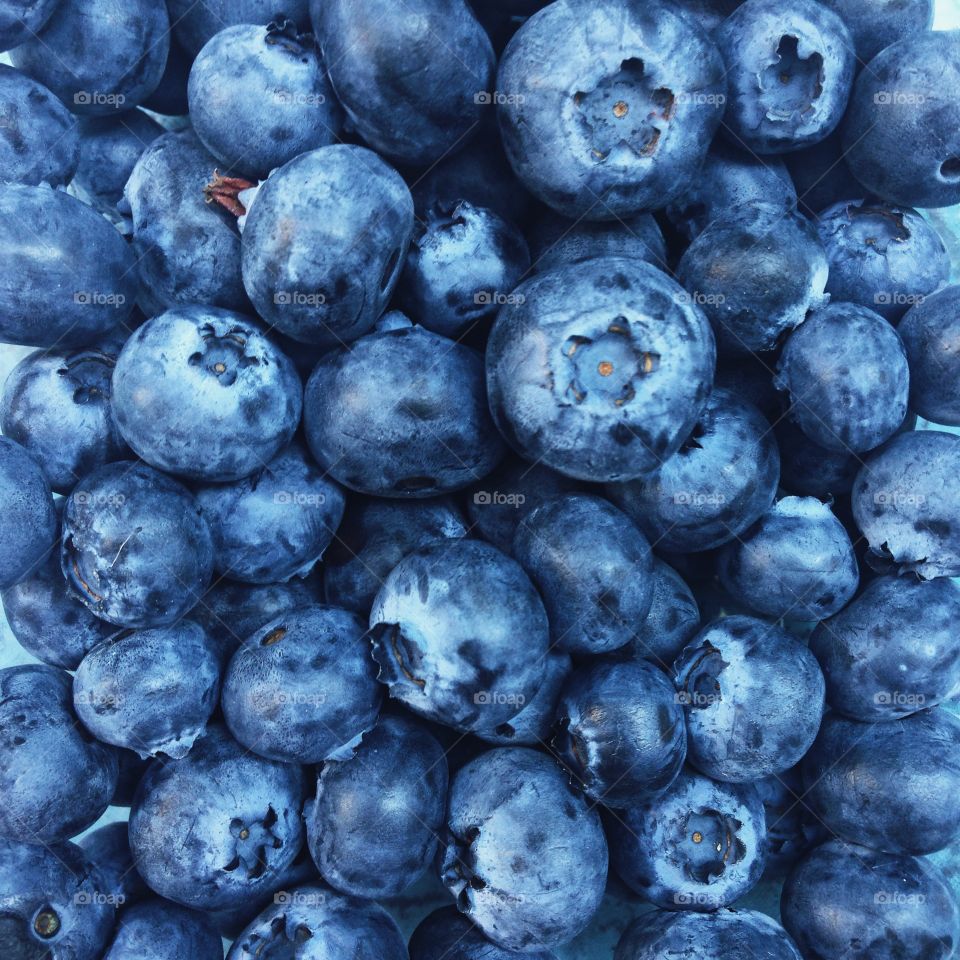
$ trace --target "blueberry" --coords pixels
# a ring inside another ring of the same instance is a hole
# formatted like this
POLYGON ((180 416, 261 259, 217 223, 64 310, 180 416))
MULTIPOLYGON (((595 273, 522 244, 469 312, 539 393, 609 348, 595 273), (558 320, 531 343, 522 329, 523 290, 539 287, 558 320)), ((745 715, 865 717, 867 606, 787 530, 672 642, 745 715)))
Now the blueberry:
POLYGON ((128 0, 119 16, 113 0, 65 0, 46 23, 9 54, 13 65, 51 89, 74 113, 99 116, 119 113, 132 108, 147 98, 160 84, 169 49, 170 22, 166 6, 147 0, 128 0))
POLYGON ((413 228, 413 202, 400 175, 369 150, 354 145, 333 145, 304 153, 275 171, 258 189, 246 215, 242 245, 242 270, 244 286, 259 315, 269 324, 296 340, 331 347, 354 339, 369 331, 387 304, 399 278, 413 228), (297 244, 290 244, 289 231, 297 232, 297 244))
POLYGON ((63 494, 69 493, 80 478, 109 462, 130 454, 114 420, 111 406, 112 378, 118 350, 108 346, 69 351, 35 351, 20 361, 7 377, 0 402, 0 421, 4 434, 20 443, 35 456, 54 490, 63 494))
MULTIPOLYGON (((80 157, 80 148, 75 119, 51 91, 22 73, 6 65, 0 65, 0 98, 4 104, 0 138, 0 177, 6 183, 65 185, 74 176, 80 157)), ((0 46, 3 33, 3 15, 0 11, 0 46)))
POLYGON ((123 461, 105 466, 84 478, 65 503, 60 553, 62 570, 74 595, 99 617, 128 628, 147 628, 173 623, 194 607, 206 589, 213 571, 213 549, 210 531, 193 496, 183 486, 144 464, 123 461))
POLYGON ((291 863, 303 845, 304 830, 300 815, 306 787, 304 772, 299 766, 274 762, 255 755, 233 740, 221 726, 211 726, 184 759, 152 763, 140 784, 130 812, 129 833, 134 862, 151 889, 178 904, 205 911, 241 906, 270 886, 273 876, 291 863))
POLYGON ((87 736, 73 711, 70 674, 45 664, 6 667, 0 673, 0 835, 33 844, 50 844, 73 837, 97 820, 109 805, 118 776, 118 759, 113 749, 87 736))
POLYGON ((475 132, 486 105, 490 103, 495 58, 490 40, 464 0, 408 0, 402 8, 376 0, 325 0, 311 3, 312 20, 326 56, 333 85, 352 126, 362 138, 378 152, 410 165, 426 167, 464 145, 475 132))
POLYGON ((960 202, 960 38, 955 31, 919 32, 891 44, 875 56, 857 78, 842 130, 847 162, 856 177, 869 192, 892 204, 910 207, 944 207, 960 202))
POLYGON ((307 442, 316 460, 339 482, 356 491, 384 497, 427 497, 469 486, 490 472, 502 456, 503 446, 489 415, 484 394, 482 361, 471 348, 416 326, 377 330, 347 348, 331 351, 321 359, 306 386, 304 419, 307 442))
POLYGON ((261 627, 233 655, 223 681, 222 707, 228 726, 240 743, 262 756, 291 763, 309 764, 349 755, 362 734, 374 726, 382 699, 361 621, 355 614, 331 606, 313 605, 290 610, 261 627))
POLYGON ((60 0, 4 0, 0 6, 0 50, 6 51, 18 46, 36 34, 50 18, 60 0))
POLYGON ((0 589, 6 590, 35 573, 44 563, 54 543, 57 527, 57 515, 49 485, 36 459, 15 441, 5 437, 0 437, 0 501, 3 505, 2 521, 0 521, 0 589))
POLYGON ((857 58, 861 65, 866 64, 884 48, 905 37, 912 37, 926 32, 933 26, 934 0, 856 0, 820 0, 829 8, 836 12, 843 20, 849 29, 853 39, 857 58))
POLYGON ((737 537, 765 513, 774 501, 780 470, 778 451, 770 425, 753 405, 729 390, 717 389, 712 393, 687 441, 650 477, 608 486, 608 495, 637 523, 657 549, 678 552, 709 550, 737 537))
POLYGON ((614 953, 614 960, 660 960, 667 957, 677 960, 726 960, 733 957, 753 958, 767 960, 801 960, 801 955, 783 928, 767 915, 751 910, 724 910, 709 914, 684 912, 676 913, 653 911, 633 921, 623 933, 614 953))
MULTIPOLYGON (((862 460, 854 453, 848 450, 828 450, 809 438, 803 430, 788 417, 782 417, 775 427, 775 434, 780 457, 782 487, 794 494, 816 497, 826 501, 850 492, 862 460)), ((805 409, 805 414, 812 419, 813 411, 805 409)))
POLYGON ((135 905, 124 911, 113 939, 102 960, 178 960, 188 957, 192 960, 221 960, 223 949, 221 939, 206 918, 195 912, 160 899, 155 898, 135 905))
POLYGON ((732 141, 760 154, 789 152, 825 139, 840 123, 849 98, 855 71, 853 40, 847 27, 836 13, 814 0, 793 0, 787 8, 773 0, 745 0, 712 35, 726 65, 729 94, 722 130, 732 141))
POLYGON ((414 931, 409 943, 409 960, 450 960, 455 957, 459 960, 520 960, 558 960, 551 951, 538 949, 518 952, 502 948, 493 944, 464 916, 454 906, 436 910, 423 919, 414 931))
POLYGON ((673 202, 692 183, 723 114, 726 86, 720 53, 693 21, 667 5, 622 4, 616 0, 602 0, 589 6, 562 0, 534 14, 514 36, 501 59, 497 80, 499 118, 505 150, 519 178, 535 196, 567 217, 597 220, 620 219, 673 202))
POLYGON ((780 358, 775 384, 789 395, 792 416, 811 440, 829 450, 854 453, 874 449, 893 435, 902 424, 907 413, 909 394, 909 371, 905 349, 897 332, 878 314, 866 307, 854 304, 832 302, 817 310, 789 336, 780 358))
POLYGON ((259 584, 273 583, 308 574, 333 538, 344 512, 344 495, 338 487, 324 476, 299 444, 291 444, 250 477, 232 483, 204 486, 195 493, 202 512, 209 523, 215 547, 215 564, 219 573, 238 581, 259 584))
POLYGON ((79 200, 47 186, 7 185, 0 186, 0 245, 9 279, 0 289, 0 337, 5 342, 62 349, 86 345, 126 323, 135 304, 137 285, 133 257, 122 237, 104 218, 79 200))
POLYGON ((468 764, 453 778, 448 805, 448 839, 442 860, 442 878, 460 910, 497 946, 527 954, 538 949, 547 950, 570 941, 587 925, 599 906, 607 879, 607 846, 598 813, 572 790, 564 773, 551 758, 525 747, 491 749, 468 764))
MULTIPOLYGON (((175 37, 191 60, 198 54, 203 46, 218 32, 228 27, 243 24, 267 24, 278 14, 277 0, 206 0, 199 5, 190 0, 169 0, 170 19, 173 25, 175 37)), ((303 29, 309 27, 309 0, 288 0, 283 5, 283 12, 303 29)))
POLYGON ((675 664, 675 681, 686 710, 689 761, 703 773, 717 780, 743 783, 784 772, 802 758, 816 738, 824 708, 825 681, 815 656, 800 642, 776 626, 750 617, 730 616, 709 624, 687 645, 675 664))
POLYGON ((517 563, 493 547, 475 540, 445 540, 417 549, 404 558, 388 576, 369 612, 374 657, 380 668, 379 679, 388 686, 390 696, 425 717, 462 730, 489 729, 514 717, 535 694, 543 681, 544 662, 549 642, 547 615, 536 589, 517 563))
POLYGON ((390 571, 410 552, 435 541, 463 538, 467 533, 467 526, 461 513, 452 501, 444 498, 404 502, 357 497, 352 497, 348 502, 344 520, 324 557, 323 568, 324 593, 327 601, 366 616, 378 592, 390 571))
POLYGON ((492 211, 460 200, 429 208, 424 221, 415 229, 410 249, 398 287, 398 301, 408 313, 427 329, 454 338, 464 335, 481 321, 495 313, 501 304, 509 301, 510 294, 530 265, 530 257, 526 242, 518 229, 492 211))
POLYGON ((687 751, 687 736, 683 709, 669 680, 658 668, 641 660, 620 663, 596 663, 579 669, 568 679, 562 690, 557 707, 557 731, 554 744, 563 763, 587 795, 611 807, 622 807, 644 802, 665 792, 680 773, 687 751))
POLYGON ((201 50, 191 67, 188 92, 190 117, 194 130, 213 155, 230 170, 245 177, 261 177, 304 152, 336 142, 343 115, 333 94, 323 61, 312 35, 299 32, 296 22, 279 17, 265 26, 244 23, 226 27, 214 35, 201 50), (256 138, 249 137, 250 130, 257 130, 256 138))
POLYGON ((318 776, 316 799, 304 811, 310 851, 323 879, 342 892, 370 899, 397 896, 423 874, 436 856, 439 834, 444 822, 448 775, 446 757, 440 744, 419 722, 403 717, 383 716, 374 729, 365 734, 353 758, 326 762, 318 776))
POLYGON ((588 654, 604 653, 621 647, 632 640, 635 626, 647 616, 652 600, 652 559, 649 542, 628 517, 602 498, 585 494, 569 494, 547 501, 528 512, 518 526, 513 543, 513 555, 530 576, 544 598, 553 646, 571 653, 588 654))
POLYGON ((192 130, 163 134, 143 150, 123 191, 132 219, 135 254, 141 283, 141 301, 152 315, 172 306, 202 303, 232 309, 244 309, 247 303, 241 277, 241 236, 213 202, 206 202, 204 190, 214 177, 216 162, 192 130))
POLYGON ((865 723, 830 714, 825 717, 818 738, 802 763, 806 803, 834 835, 886 852, 919 855, 943 849, 960 837, 960 767, 955 750, 960 742, 960 719, 938 707, 899 719, 865 723))
POLYGON ((830 272, 826 289, 833 299, 862 305, 894 322, 900 319, 909 307, 944 284, 950 274, 950 259, 943 241, 933 226, 913 209, 870 204, 861 200, 838 203, 821 212, 816 226, 830 262, 830 272))
POLYGON ((829 262, 813 226, 805 219, 771 204, 747 204, 738 207, 728 216, 709 224, 690 245, 677 267, 678 277, 694 303, 701 305, 713 326, 721 352, 735 354, 772 350, 784 334, 800 324, 811 310, 824 304, 829 262))
POLYGON ((960 911, 948 880, 937 867, 927 861, 907 856, 882 853, 832 840, 810 852, 792 871, 783 889, 780 906, 783 923, 809 960, 858 960, 866 956, 874 960, 897 960, 902 957, 948 960, 960 936, 960 911))
POLYGON ((156 467, 189 478, 210 481, 236 481, 263 468, 290 441, 299 422, 302 407, 301 382, 291 361, 267 338, 260 324, 241 314, 213 307, 191 306, 172 309, 148 321, 133 334, 120 353, 113 376, 113 411, 121 433, 135 452, 156 467))
POLYGON ((955 426, 960 425, 960 350, 956 347, 960 337, 960 286, 949 286, 924 298, 908 310, 898 328, 906 350, 910 369, 911 390, 910 405, 920 416, 937 423, 955 426))
POLYGON ((869 543, 868 562, 877 569, 903 573, 912 572, 926 579, 960 575, 960 437, 939 431, 924 430, 900 435, 867 460, 857 475, 852 492, 853 513, 858 527, 869 543))
POLYGON ((337 893, 320 884, 301 886, 277 893, 273 901, 237 938, 227 954, 227 960, 256 960, 286 956, 300 960, 330 960, 341 957, 353 960, 408 960, 404 939, 392 917, 379 905, 337 893))
POLYGON ((104 881, 105 888, 102 892, 118 906, 129 906, 148 897, 151 893, 134 865, 130 849, 126 822, 115 821, 85 834, 77 843, 96 867, 104 881))
POLYGON ((640 260, 620 258, 597 258, 540 274, 520 286, 499 314, 487 344, 487 383, 494 420, 511 445, 527 458, 579 479, 597 481, 627 480, 652 472, 677 450, 693 428, 710 391, 715 361, 714 339, 702 312, 670 277, 640 260))
POLYGON ((846 530, 828 506, 813 497, 783 497, 742 537, 723 548, 718 557, 717 565, 720 582, 733 598, 766 615, 806 621, 821 620, 839 611, 852 597, 858 587, 859 573, 854 550, 846 530))

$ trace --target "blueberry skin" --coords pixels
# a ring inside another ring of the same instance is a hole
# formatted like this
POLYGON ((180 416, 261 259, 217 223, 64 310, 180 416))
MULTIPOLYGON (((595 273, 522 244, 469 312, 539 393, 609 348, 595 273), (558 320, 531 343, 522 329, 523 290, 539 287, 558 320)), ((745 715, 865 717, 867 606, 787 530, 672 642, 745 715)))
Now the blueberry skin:
MULTIPOLYGON (((24 74, 6 65, 0 65, 0 98, 4 104, 3 123, 0 127, 0 178, 5 183, 39 184, 44 182, 54 186, 64 185, 71 180, 79 162, 80 150, 75 119, 50 90, 24 74)), ((3 15, 0 11, 0 39, 3 31, 3 15)))
POLYGON ((35 186, 0 184, 0 245, 5 265, 5 278, 0 286, 0 339, 8 343, 63 349, 87 345, 126 323, 136 302, 137 284, 133 257, 124 239, 101 215, 80 201, 47 185, 35 186), (40 247, 46 254, 37 256, 40 247))
POLYGON ((53 845, 33 845, 0 838, 0 939, 9 958, 43 958, 47 960, 94 960, 101 957, 113 931, 116 907, 105 897, 104 881, 99 871, 79 847, 70 842, 53 845))
POLYGON ((77 844, 95 865, 105 882, 104 894, 112 896, 118 906, 129 906, 152 895, 135 867, 129 845, 127 822, 116 821, 87 833, 77 844))
POLYGON ((379 680, 389 688, 389 695, 420 715, 460 730, 488 730, 512 718, 533 698, 542 683, 549 640, 548 618, 538 593, 518 563, 488 544, 466 539, 437 542, 410 553, 390 572, 369 613, 373 656, 380 668, 379 680))
POLYGON ((632 806, 608 821, 608 833, 612 864, 626 884, 643 899, 667 910, 711 912, 734 902, 756 884, 763 870, 766 844, 765 813, 760 795, 755 785, 719 783, 684 769, 665 793, 645 804, 632 806))
POLYGON ((300 34, 294 22, 279 16, 266 26, 246 23, 220 29, 204 46, 192 64, 188 86, 189 110, 193 127, 210 152, 227 168, 245 177, 264 178, 271 171, 303 153, 337 141, 343 114, 333 94, 322 58, 311 34, 300 34))
POLYGON ((84 478, 67 499, 64 509, 60 555, 62 572, 73 594, 100 618, 121 626, 139 629, 172 624, 194 607, 207 588, 213 571, 213 547, 210 531, 193 496, 180 484, 144 464, 122 461, 105 466, 84 478))
POLYGON ((325 881, 343 893, 370 899, 397 896, 410 885, 433 863, 445 815, 448 780, 446 755, 440 744, 419 722, 405 717, 384 716, 363 738, 353 757, 325 763, 317 778, 317 795, 304 814, 311 855, 325 881))
POLYGON ((643 261, 620 258, 597 258, 540 274, 518 287, 511 302, 502 307, 487 344, 487 384, 491 411, 502 434, 521 455, 578 479, 600 482, 632 479, 652 472, 677 451, 692 429, 710 393, 715 363, 714 339, 703 313, 670 277, 643 261))
POLYGON ((782 891, 780 907, 784 925, 809 960, 896 960, 903 957, 949 960, 960 937, 960 910, 946 877, 932 863, 911 857, 877 852, 833 839, 812 851, 792 870, 782 891))
POLYGON ((25 42, 40 30, 58 6, 59 0, 4 0, 0 6, 0 50, 7 51, 25 42))
POLYGON ((859 67, 866 64, 882 50, 900 39, 925 33, 931 29, 934 16, 934 0, 830 0, 820 0, 841 17, 850 31, 854 44, 859 67))
POLYGON ((102 960, 177 960, 188 957, 192 960, 222 960, 223 950, 220 936, 205 917, 198 913, 154 897, 123 912, 113 939, 102 960))
POLYGON ((54 543, 57 529, 57 515, 49 485, 37 460, 25 449, 13 440, 6 437, 0 437, 0 501, 4 506, 0 528, 0 590, 6 590, 33 575, 43 565, 54 543))
POLYGON ((111 407, 112 377, 118 350, 105 346, 71 351, 35 351, 20 361, 7 377, 0 402, 0 424, 5 435, 23 445, 39 462, 54 491, 67 495, 80 478, 105 464, 128 456, 129 452, 114 420, 111 407))
POLYGON ((817 497, 825 501, 849 493, 861 464, 861 458, 848 450, 829 450, 810 439, 799 426, 788 417, 783 417, 775 426, 775 436, 780 454, 781 484, 783 488, 794 494, 817 497))
POLYGON ((141 284, 141 302, 150 315, 176 305, 203 304, 241 310, 248 306, 241 277, 241 240, 236 228, 216 204, 206 202, 204 188, 211 180, 217 163, 192 130, 163 134, 144 149, 124 188, 125 202, 132 216, 134 247, 141 284))
POLYGON ((613 960, 684 960, 726 960, 733 957, 754 958, 758 960, 802 960, 801 955, 783 928, 767 915, 751 910, 724 910, 713 913, 672 912, 654 911, 635 919, 623 933, 615 950, 613 960))
POLYGON ((827 505, 812 497, 783 497, 743 536, 723 548, 718 556, 717 567, 720 583, 734 599, 763 614, 776 618, 785 617, 807 621, 822 620, 842 609, 855 593, 859 582, 859 573, 854 550, 846 530, 827 505))
POLYGON ((678 264, 677 275, 693 301, 701 306, 713 325, 720 353, 735 354, 772 350, 784 334, 801 324, 809 312, 827 302, 824 293, 829 269, 827 257, 812 225, 803 217, 766 203, 741 205, 729 216, 707 226, 692 243, 678 264))
POLYGON ((437 909, 423 919, 414 931, 408 944, 410 960, 451 960, 454 956, 458 960, 541 960, 557 960, 555 954, 547 950, 538 950, 518 952, 502 948, 492 943, 464 916, 454 906, 437 909))
POLYGON ((907 414, 910 378, 906 352, 898 334, 883 317, 864 306, 832 301, 817 310, 789 336, 778 363, 775 385, 789 396, 792 416, 807 435, 822 447, 839 452, 864 452, 875 448, 888 439, 900 428, 907 414))
POLYGON ((326 55, 334 90, 345 108, 351 127, 377 152, 406 164, 425 168, 463 145, 474 134, 492 94, 495 59, 490 41, 468 4, 459 0, 411 0, 401 9, 387 0, 311 0, 311 12, 315 31, 326 55), (377 31, 368 31, 371 22, 377 22, 377 31))
POLYGON ((108 807, 118 776, 118 759, 113 749, 85 735, 73 711, 70 674, 48 665, 24 665, 0 669, 0 728, 3 732, 0 754, 0 835, 33 844, 49 844, 72 838, 97 820, 108 807))
POLYGON ((294 340, 330 347, 341 345, 368 332, 386 307, 399 277, 413 229, 413 201, 400 175, 371 151, 355 145, 337 144, 305 153, 279 168, 259 187, 252 205, 248 205, 242 240, 242 272, 244 286, 260 317, 294 340), (290 244, 290 230, 297 232, 297 243, 290 244))
POLYGON ((731 615, 709 624, 691 641, 674 664, 674 680, 686 709, 689 762, 715 780, 744 783, 783 772, 798 763, 816 739, 825 704, 825 680, 816 658, 802 643, 774 625, 749 617, 731 615))
POLYGON ((875 56, 857 78, 842 130, 845 153, 850 169, 866 190, 892 204, 925 208, 950 206, 960 201, 960 36, 956 31, 921 32, 891 44, 875 56))
POLYGON ((944 284, 950 275, 950 259, 943 241, 935 229, 916 210, 871 204, 861 200, 836 203, 819 214, 817 230, 830 262, 830 272, 826 289, 834 301, 846 301, 867 307, 894 323, 901 318, 908 308, 944 284))
POLYGON ((831 714, 825 716, 818 738, 802 763, 806 803, 834 835, 889 853, 920 855, 943 849, 960 836, 960 766, 955 749, 960 742, 960 719, 937 708, 892 721, 863 723, 831 714))
POLYGON ((923 430, 900 435, 868 459, 857 475, 851 495, 853 512, 857 526, 869 542, 868 563, 880 572, 914 573, 927 580, 940 576, 960 576, 960 437, 939 431, 923 430))
POLYGON ((244 315, 214 307, 186 306, 166 311, 138 328, 121 350, 113 375, 113 410, 120 432, 134 451, 157 468, 195 480, 227 482, 239 480, 261 470, 293 438, 302 410, 301 382, 292 361, 269 340, 262 326, 244 315))
POLYGON ((427 212, 425 221, 417 224, 397 291, 397 299, 404 310, 429 330, 453 338, 463 335, 509 300, 510 294, 530 266, 530 254, 523 236, 518 229, 492 211, 461 201, 434 206, 427 212))
POLYGON ((345 498, 339 487, 327 479, 299 444, 294 443, 283 450, 252 476, 232 483, 206 486, 196 491, 197 501, 210 526, 215 548, 217 572, 240 582, 266 584, 285 581, 294 576, 306 576, 320 558, 333 538, 344 512, 345 498))
POLYGON ((339 482, 353 490, 381 497, 430 497, 468 486, 488 474, 503 455, 503 444, 491 420, 484 394, 482 361, 472 349, 415 325, 378 330, 343 349, 332 351, 322 357, 306 385, 304 424, 307 442, 315 459, 339 482))
POLYGON ((722 117, 726 85, 720 53, 693 21, 668 6, 615 0, 558 0, 531 16, 510 41, 500 61, 496 89, 507 94, 498 104, 498 117, 506 153, 518 177, 534 195, 556 211, 573 219, 614 220, 664 206, 677 198, 692 183, 722 117))
POLYGON ((407 952, 401 933, 391 916, 379 905, 337 893, 322 884, 301 886, 275 894, 274 900, 237 938, 227 954, 227 960, 249 960, 286 955, 297 960, 332 960, 349 957, 353 960, 407 960, 407 952))
POLYGON ((117 114, 134 107, 148 97, 160 83, 169 50, 170 21, 165 3, 156 3, 151 0, 68 0, 59 4, 56 12, 37 33, 9 53, 13 65, 48 87, 76 114, 99 116, 117 114))
POLYGON ((347 610, 316 604, 286 612, 257 630, 234 654, 224 676, 221 705, 228 727, 239 742, 261 756, 290 763, 310 764, 349 756, 363 734, 375 724, 382 698, 361 619, 347 610))
POLYGON ((343 523, 338 529, 336 537, 324 556, 323 571, 324 594, 328 603, 340 606, 366 617, 378 592, 390 571, 410 552, 435 541, 461 538, 467 535, 468 529, 463 517, 451 499, 442 498, 407 502, 353 497, 349 499, 343 523))
POLYGON ((960 352, 956 345, 960 340, 960 286, 949 286, 928 296, 909 309, 898 327, 908 357, 911 384, 910 405, 920 416, 939 424, 960 426, 960 352))
POLYGON ((129 831, 130 843, 136 867, 154 892, 184 906, 207 911, 239 907, 270 887, 273 877, 294 861, 305 839, 301 811, 306 789, 305 774, 300 766, 269 761, 242 748, 220 725, 212 725, 184 759, 151 764, 140 784, 130 812, 129 831))
POLYGON ((663 550, 685 553, 712 549, 737 537, 767 511, 775 498, 780 471, 778 450, 770 425, 757 408, 730 390, 714 389, 687 441, 657 472, 645 478, 607 486, 607 495, 639 525, 654 546, 663 550))
POLYGON ((593 663, 574 672, 564 686, 557 707, 557 731, 553 744, 562 762, 588 796, 611 807, 623 807, 644 802, 665 792, 680 773, 687 753, 687 735, 683 709, 669 680, 658 668, 643 660, 621 663, 593 663))
POLYGON ((794 0, 786 10, 774 0, 745 0, 712 35, 727 67, 729 98, 724 116, 724 133, 753 152, 764 154, 789 152, 817 142, 829 135, 840 123, 850 95, 856 67, 852 36, 840 16, 814 0, 794 0))
POLYGON ((633 638, 635 624, 644 621, 652 601, 652 555, 646 538, 625 514, 600 497, 573 493, 549 500, 526 513, 515 534, 512 553, 542 594, 549 619, 552 646, 571 653, 598 654, 621 648, 633 638))
POLYGON ((607 845, 597 811, 572 789, 565 774, 552 758, 526 747, 492 749, 465 765, 453 779, 448 804, 448 839, 441 866, 443 883, 457 900, 457 906, 496 946, 526 954, 538 949, 551 949, 570 941, 587 926, 600 904, 606 883, 608 864, 607 845))
MULTIPOLYGON (((275 0, 207 0, 199 5, 190 0, 169 0, 170 17, 176 39, 191 61, 198 55, 204 45, 217 33, 226 28, 242 24, 268 24, 278 15, 278 8, 275 0)), ((303 29, 309 28, 310 19, 307 0, 288 0, 283 5, 283 13, 303 29)))
POLYGON ((204 729, 217 704, 221 671, 219 649, 198 624, 184 619, 175 625, 140 631, 123 631, 104 641, 86 655, 76 671, 73 687, 74 708, 87 729, 100 741, 133 750, 143 757, 163 755, 177 759, 185 756, 204 729))

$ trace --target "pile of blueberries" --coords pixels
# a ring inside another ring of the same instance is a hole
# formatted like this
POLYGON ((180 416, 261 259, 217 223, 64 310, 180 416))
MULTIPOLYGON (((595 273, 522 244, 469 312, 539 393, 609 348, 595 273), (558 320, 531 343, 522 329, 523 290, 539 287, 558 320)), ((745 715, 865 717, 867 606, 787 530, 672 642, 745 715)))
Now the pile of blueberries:
POLYGON ((932 855, 960 838, 960 562, 960 363, 960 296, 944 241, 924 209, 960 204, 960 32, 934 32, 929 0, 310 0, 45 0, 0 0, 0 341, 23 350, 0 396, 0 599, 23 663, 0 670, 0 960, 224 960, 288 960, 550 960, 590 947, 603 923, 617 927, 613 960, 949 960, 960 955, 960 905, 932 855), (765 887, 782 892, 777 919, 747 907, 765 887), (404 903, 421 921, 407 941, 393 916, 404 903))

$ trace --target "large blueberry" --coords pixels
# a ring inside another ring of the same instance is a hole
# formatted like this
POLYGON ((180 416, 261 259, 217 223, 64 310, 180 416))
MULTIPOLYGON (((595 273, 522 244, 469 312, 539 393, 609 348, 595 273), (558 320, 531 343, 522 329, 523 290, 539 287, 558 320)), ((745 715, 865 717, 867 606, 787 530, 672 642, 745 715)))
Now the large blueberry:
POLYGON ((267 337, 260 324, 243 315, 214 307, 188 306, 168 310, 139 327, 122 349, 113 374, 113 409, 119 429, 133 450, 157 468, 193 479, 212 481, 236 481, 262 469, 291 439, 299 423, 302 407, 301 382, 291 361, 267 337))
POLYGON ((448 840, 442 862, 442 880, 457 901, 457 908, 499 947, 525 952, 556 947, 570 941, 586 926, 598 908, 606 883, 608 864, 607 845, 597 811, 572 789, 566 776, 553 759, 529 748, 491 749, 466 765, 453 779, 448 805, 448 840))
POLYGON ((821 620, 837 612, 851 599, 858 585, 859 574, 855 553, 848 534, 829 506, 812 497, 783 497, 746 534, 721 549, 717 565, 720 582, 733 598, 766 615, 808 621, 821 620))
POLYGON ((488 729, 513 718, 541 687, 549 639, 547 614, 536 590, 518 563, 491 546, 478 540, 444 540, 411 552, 389 575, 369 612, 373 654, 380 668, 379 679, 389 687, 390 696, 423 716, 464 730, 488 729))
POLYGON ((35 35, 49 19, 59 4, 59 0, 4 0, 0 5, 0 50, 6 51, 21 44, 35 35))
POLYGON ((499 314, 487 344, 487 380, 491 409, 498 426, 512 446, 524 456, 573 477, 593 481, 629 480, 651 472, 677 451, 694 426, 710 392, 715 364, 714 339, 703 313, 668 275, 637 259, 596 258, 540 274, 520 286, 499 314))
POLYGON ((505 149, 516 173, 532 193, 559 212, 576 219, 613 220, 661 207, 679 197, 692 183, 723 115, 726 89, 722 60, 713 44, 693 21, 665 4, 622 3, 617 0, 602 0, 588 4, 574 0, 558 0, 532 16, 514 36, 501 59, 497 81, 499 118, 505 149))
POLYGON ((337 890, 370 899, 396 896, 413 883, 434 860, 445 815, 448 777, 446 756, 440 744, 419 721, 400 716, 384 716, 363 739, 353 757, 326 762, 318 775, 316 799, 304 811, 310 851, 322 877, 337 890))
POLYGON ((377 330, 348 347, 324 354, 308 381, 305 396, 305 434, 313 456, 337 481, 354 490, 382 497, 427 497, 462 488, 480 479, 495 467, 503 452, 503 444, 492 423, 484 392, 482 359, 470 348, 420 327, 407 325, 377 330))
POLYGON ((536 949, 519 952, 503 948, 494 944, 466 917, 452 906, 436 910, 423 919, 414 931, 409 943, 409 960, 451 960, 455 957, 459 960, 539 960, 556 960, 556 955, 545 949, 536 949))
POLYGON ((208 920, 199 913, 157 898, 133 906, 124 912, 112 941, 102 960, 186 960, 222 960, 223 947, 220 937, 208 920))
POLYGON ((666 551, 687 552, 712 549, 740 535, 773 504, 780 473, 778 449, 770 425, 756 407, 730 390, 718 389, 712 393, 685 443, 651 476, 608 486, 608 494, 641 528, 655 547, 666 551))
POLYGON ((635 626, 647 616, 652 600, 652 557, 648 541, 630 518, 602 498, 586 494, 568 494, 547 501, 528 512, 518 526, 511 551, 539 589, 549 618, 552 646, 568 652, 586 654, 604 653, 625 645, 633 639, 635 626))
POLYGON ((835 11, 843 20, 849 29, 854 42, 857 58, 863 66, 886 47, 903 38, 925 33, 933 24, 934 0, 820 0, 829 8, 835 11))
POLYGON ((960 833, 960 719, 939 707, 903 718, 879 722, 860 722, 829 713, 824 719, 820 734, 802 763, 806 803, 831 832, 852 841, 886 852, 919 855, 937 851, 956 841, 960 833))
POLYGON ((184 759, 152 763, 140 784, 131 809, 129 827, 130 843, 137 869, 155 892, 179 904, 205 911, 241 906, 269 888, 274 877, 295 859, 305 839, 301 811, 307 787, 302 767, 266 760, 241 747, 221 726, 211 726, 184 759))
POLYGON ((802 758, 816 738, 824 708, 825 681, 816 659, 806 646, 773 624, 747 617, 733 616, 719 619, 703 629, 682 652, 675 665, 675 681, 686 710, 690 762, 706 775, 721 781, 748 782, 786 771, 802 758))
POLYGON ((33 844, 49 844, 75 836, 99 818, 109 805, 118 778, 118 761, 115 751, 86 734, 73 711, 70 674, 47 665, 23 665, 0 669, 0 835, 33 844))
POLYGON ((124 627, 143 628, 173 623, 194 607, 208 586, 213 570, 213 547, 210 531, 193 496, 183 486, 145 464, 123 461, 105 466, 84 478, 66 501, 60 552, 62 571, 74 594, 99 617, 124 627))
MULTIPOLYGON (((169 0, 168 4, 176 38, 191 61, 216 33, 228 27, 241 24, 267 24, 278 14, 277 0, 205 0, 200 5, 190 0, 169 0)), ((283 12, 303 29, 308 28, 310 20, 307 0, 287 0, 282 6, 283 12)))

